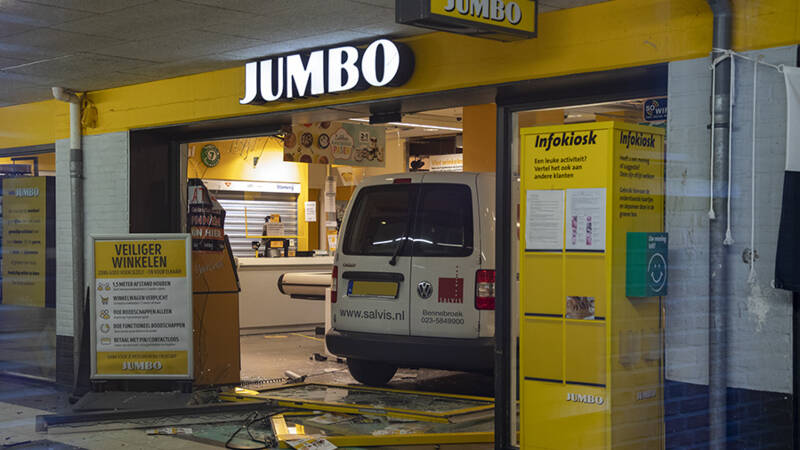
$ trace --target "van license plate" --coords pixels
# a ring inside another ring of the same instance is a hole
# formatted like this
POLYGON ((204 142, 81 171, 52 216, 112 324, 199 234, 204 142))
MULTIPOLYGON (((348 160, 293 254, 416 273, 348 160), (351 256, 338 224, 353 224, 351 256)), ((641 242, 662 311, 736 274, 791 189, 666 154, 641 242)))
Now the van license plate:
POLYGON ((399 286, 397 282, 373 281, 366 281, 350 280, 348 285, 347 296, 353 296, 376 297, 393 298, 397 298, 399 286))

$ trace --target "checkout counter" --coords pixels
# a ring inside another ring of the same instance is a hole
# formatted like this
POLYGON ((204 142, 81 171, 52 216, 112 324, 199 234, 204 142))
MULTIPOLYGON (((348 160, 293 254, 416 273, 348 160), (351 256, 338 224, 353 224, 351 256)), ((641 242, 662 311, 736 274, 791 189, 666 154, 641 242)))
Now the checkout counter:
POLYGON ((320 301, 292 299, 278 290, 278 280, 281 275, 288 272, 331 272, 334 256, 312 256, 308 257, 238 257, 237 264, 241 291, 239 295, 240 334, 255 334, 272 331, 278 332, 307 329, 324 323, 324 302, 320 301))

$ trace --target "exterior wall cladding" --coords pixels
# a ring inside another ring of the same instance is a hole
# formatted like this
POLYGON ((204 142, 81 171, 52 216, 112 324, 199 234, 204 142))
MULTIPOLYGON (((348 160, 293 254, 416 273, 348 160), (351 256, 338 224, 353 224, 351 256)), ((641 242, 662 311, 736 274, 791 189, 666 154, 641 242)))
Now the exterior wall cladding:
MULTIPOLYGON (((91 273, 88 263, 91 247, 88 236, 95 234, 123 234, 129 231, 129 132, 119 132, 93 136, 83 136, 84 162, 84 194, 86 239, 85 244, 87 261, 85 267, 87 284, 91 273)), ((70 152, 69 139, 56 141, 56 232, 59 237, 56 244, 57 264, 56 293, 57 383, 68 386, 73 381, 72 364, 73 309, 72 290, 72 242, 69 158, 70 152)))
MULTIPOLYGON (((755 248, 757 253, 755 280, 749 280, 750 268, 743 261, 743 252, 751 247, 751 175, 753 83, 753 62, 737 58, 733 118, 731 192, 731 225, 734 242, 729 252, 730 294, 728 301, 728 448, 792 448, 792 301, 790 293, 772 288, 785 156, 786 100, 783 76, 773 68, 760 66, 758 74, 756 144, 755 248)), ((708 284, 709 188, 710 58, 675 62, 669 64, 668 104, 666 228, 670 236, 669 294, 666 298, 666 367, 665 404, 667 448, 706 448, 708 440, 708 284)), ((764 62, 794 66, 797 62, 797 46, 746 52, 749 57, 763 56, 764 62)))

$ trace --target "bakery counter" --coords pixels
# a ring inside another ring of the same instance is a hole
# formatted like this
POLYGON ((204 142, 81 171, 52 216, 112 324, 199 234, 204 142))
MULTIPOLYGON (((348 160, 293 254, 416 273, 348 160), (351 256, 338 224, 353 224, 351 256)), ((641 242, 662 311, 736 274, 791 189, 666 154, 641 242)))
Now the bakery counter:
POLYGON ((279 332, 311 328, 324 323, 324 301, 291 299, 288 295, 280 293, 277 283, 281 274, 288 272, 330 272, 333 265, 333 256, 308 257, 257 258, 253 257, 237 258, 238 273, 241 290, 239 298, 240 328, 241 334, 253 334, 274 331, 279 332))

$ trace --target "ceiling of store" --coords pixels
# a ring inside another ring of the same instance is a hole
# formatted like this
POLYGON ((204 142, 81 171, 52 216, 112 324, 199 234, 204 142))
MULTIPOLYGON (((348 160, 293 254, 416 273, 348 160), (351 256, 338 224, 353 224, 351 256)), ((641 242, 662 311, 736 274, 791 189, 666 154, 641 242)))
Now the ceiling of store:
MULTIPOLYGON (((49 99, 51 86, 61 86, 80 91, 103 89, 237 66, 249 59, 295 50, 367 39, 376 36, 407 36, 429 32, 422 29, 396 24, 394 20, 394 0, 0 0, 0 106, 4 106, 49 99)), ((540 12, 576 7, 608 0, 541 0, 540 12)))

